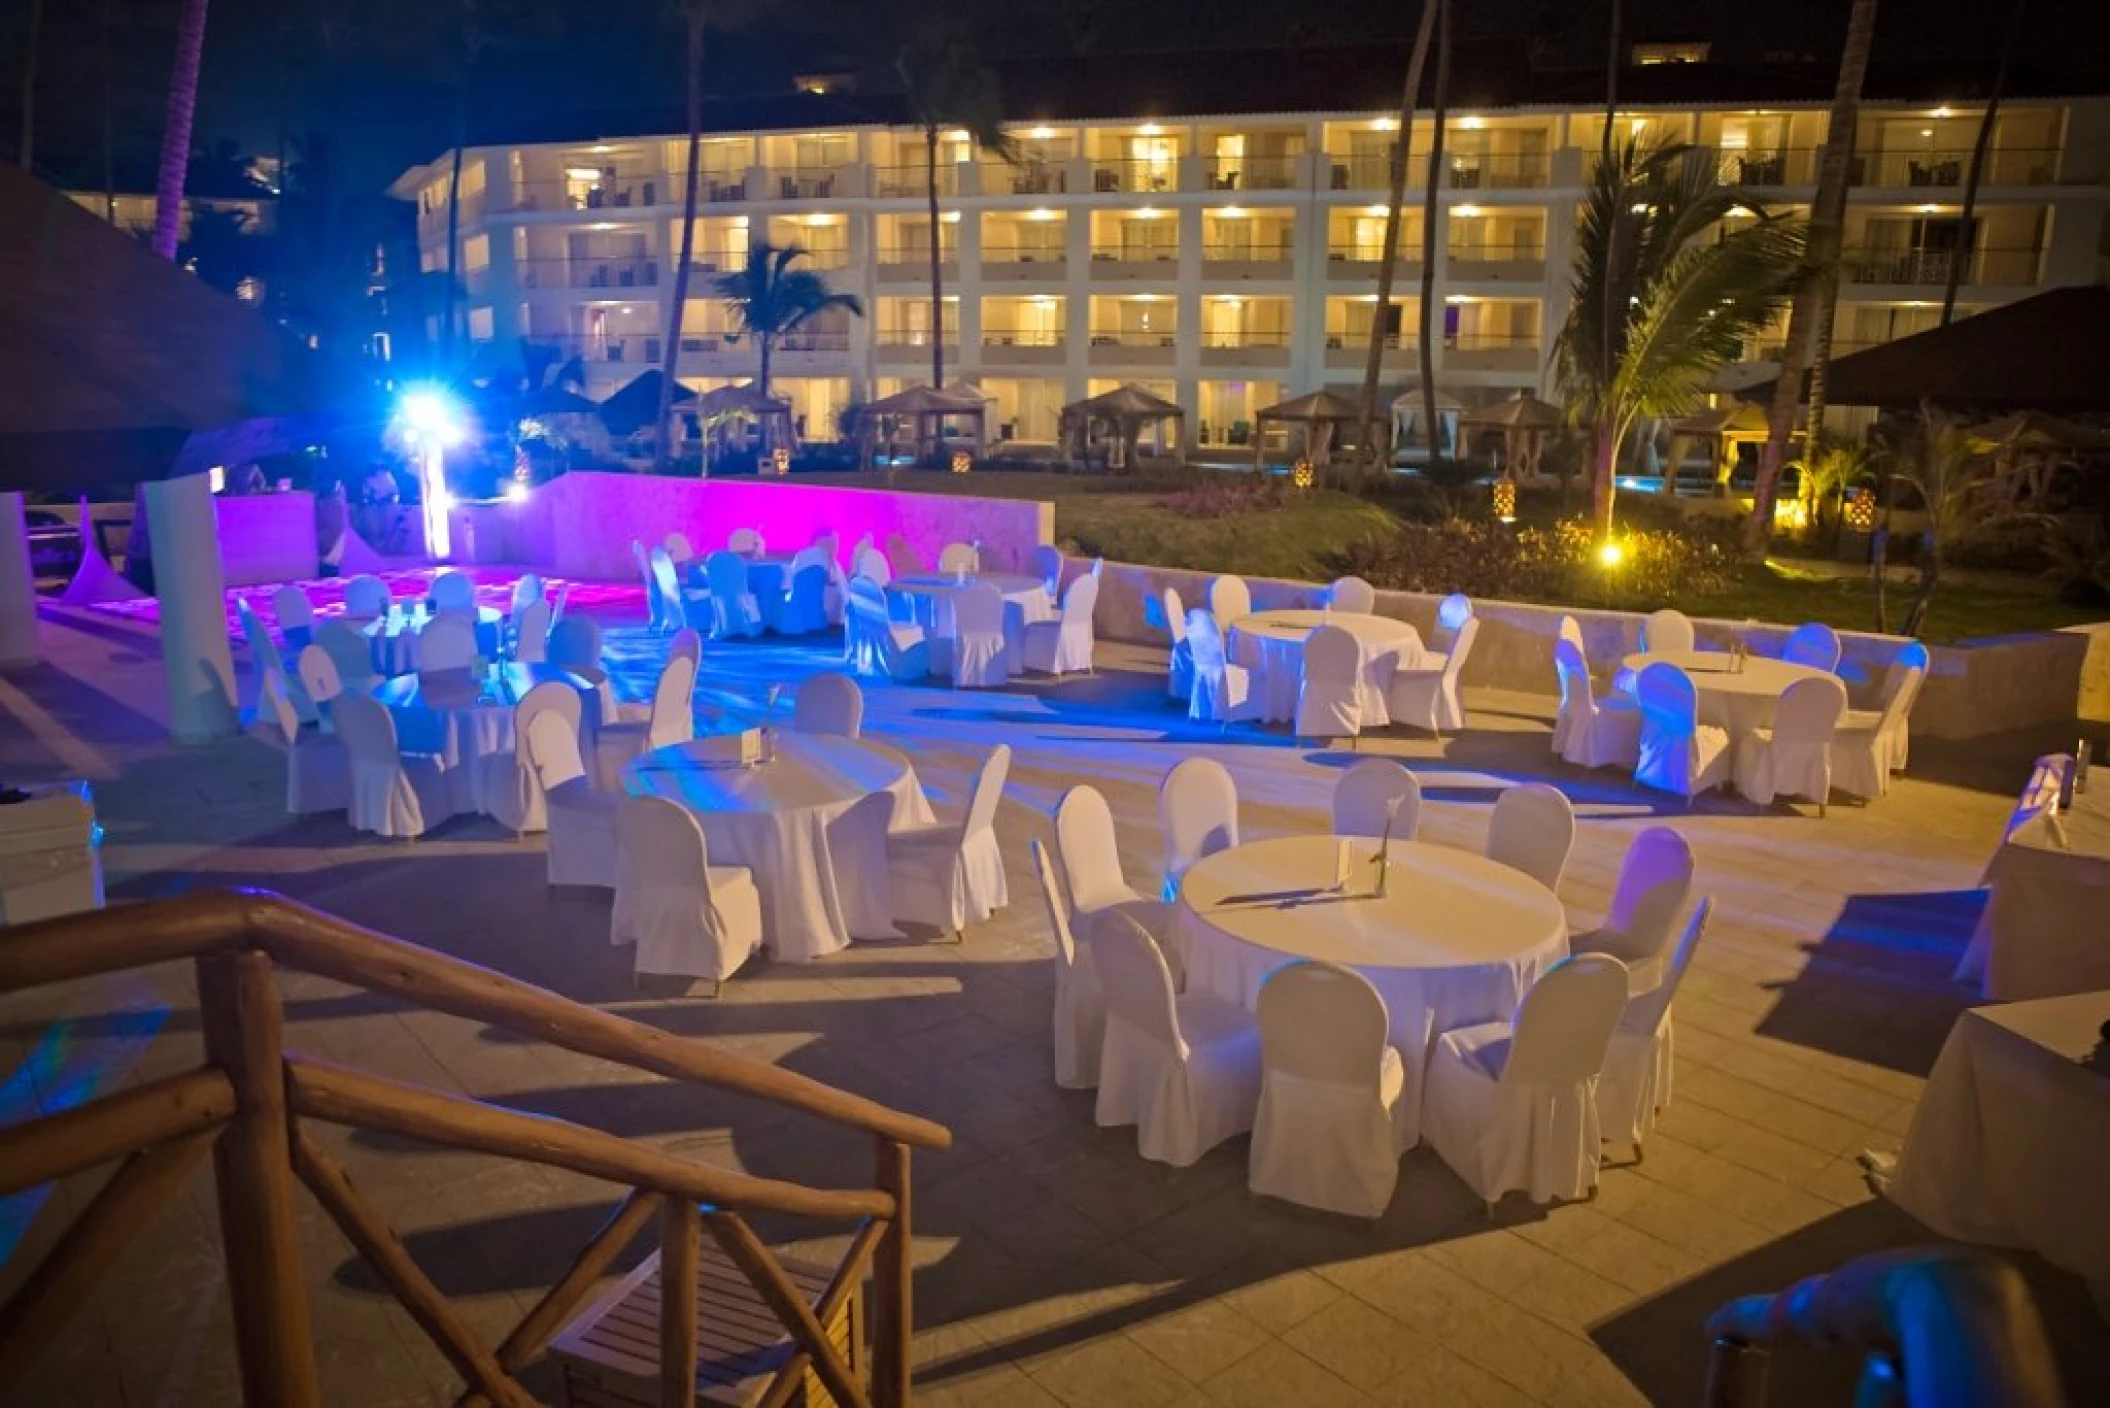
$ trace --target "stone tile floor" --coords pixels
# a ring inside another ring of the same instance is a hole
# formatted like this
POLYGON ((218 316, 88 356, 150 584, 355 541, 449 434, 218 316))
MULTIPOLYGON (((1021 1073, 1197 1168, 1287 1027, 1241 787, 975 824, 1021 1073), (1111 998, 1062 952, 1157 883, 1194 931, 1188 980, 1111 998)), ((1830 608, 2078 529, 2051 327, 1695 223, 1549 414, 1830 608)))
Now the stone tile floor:
MULTIPOLYGON (((1915 774, 1882 803, 1814 816, 1706 800, 1687 813, 1607 775, 1585 776, 1548 764, 1546 699, 1476 693, 1464 736, 1365 740, 1410 762, 1427 788, 1424 836, 1475 847, 1496 789, 1521 777, 1551 777, 1584 818, 1561 894, 1579 924, 1599 916, 1628 837, 1666 816, 1693 840, 1718 919, 1678 1005, 1676 1097, 1640 1164, 1609 1168, 1594 1202, 1537 1210, 1512 1196, 1495 1221, 1427 1150, 1408 1154, 1393 1207, 1372 1227, 1247 1198, 1242 1140, 1177 1174, 1139 1160, 1130 1131, 1096 1129, 1089 1095, 1057 1091, 1049 1073, 1050 944, 1025 847, 1063 787, 1088 778, 1113 801, 1131 880, 1148 885, 1158 871, 1154 784, 1173 760, 1200 751, 1223 759, 1239 781, 1247 837, 1318 828, 1343 753, 1303 750, 1281 735, 1190 728, 1162 698, 1161 654, 1104 645, 1097 676, 973 695, 899 686, 872 693, 867 728, 909 748, 940 808, 957 803, 981 751, 1001 740, 1017 752, 1001 818, 1013 903, 961 945, 863 945, 811 967, 757 964, 714 1001, 641 998, 606 935, 608 899, 546 890, 539 847, 467 818, 412 846, 356 839, 338 819, 284 817, 279 759, 248 739, 183 751, 166 742, 157 644, 138 622, 59 611, 46 618, 47 665, 0 676, 0 778, 89 777, 96 782, 112 896, 142 899, 224 882, 267 886, 379 929, 950 1123, 957 1148, 918 1160, 918 1398, 927 1404, 1236 1405, 1696 1403, 1705 1373, 1704 1315, 1720 1303, 1928 1234, 1865 1192, 1854 1156, 1899 1142, 1924 1074, 1966 994, 1945 981, 1977 912, 1973 885, 2030 755, 1915 746, 1915 774)), ((860 1182, 869 1164, 863 1142, 755 1103, 650 1079, 312 978, 286 978, 290 1045, 382 1074, 597 1125, 695 1157, 822 1185, 860 1182)), ((478 1331, 495 1342, 533 1302, 612 1206, 614 1189, 566 1174, 326 1128, 319 1132, 478 1331)), ((155 1222, 8 1402, 165 1407, 238 1401, 211 1185, 202 1173, 155 1222)), ((188 972, 172 967, 0 999, 1 1121, 192 1065, 200 1045, 188 972)), ((449 1403, 460 1388, 444 1362, 305 1197, 299 1216, 328 1402, 367 1405, 449 1403)), ((2076 1403, 2110 1401, 2110 1336, 2072 1280, 2031 1261, 2076 1403)), ((1 1290, 14 1286, 100 1184, 100 1172, 0 1202, 1 1290)), ((759 644, 710 650, 700 691, 706 705, 746 700, 830 663, 827 648, 759 644)), ((1845 1402, 1852 1364, 1812 1351, 1779 1362, 1774 1401, 1845 1402)), ((610 642, 629 693, 641 694, 659 646, 618 623, 610 642)), ((765 1220, 766 1237, 831 1257, 841 1230, 765 1220)))

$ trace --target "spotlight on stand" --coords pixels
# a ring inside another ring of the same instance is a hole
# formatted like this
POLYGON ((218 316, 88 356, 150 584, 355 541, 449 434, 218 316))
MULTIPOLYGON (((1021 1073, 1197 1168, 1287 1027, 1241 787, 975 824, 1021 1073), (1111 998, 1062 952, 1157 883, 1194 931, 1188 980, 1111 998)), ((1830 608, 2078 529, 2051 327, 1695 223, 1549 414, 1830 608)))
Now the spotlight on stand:
POLYGON ((435 387, 415 387, 405 391, 398 404, 398 423, 404 444, 416 452, 427 554, 435 561, 444 561, 451 555, 451 535, 448 511, 453 501, 445 482, 445 450, 463 443, 469 434, 460 405, 447 392, 435 387))

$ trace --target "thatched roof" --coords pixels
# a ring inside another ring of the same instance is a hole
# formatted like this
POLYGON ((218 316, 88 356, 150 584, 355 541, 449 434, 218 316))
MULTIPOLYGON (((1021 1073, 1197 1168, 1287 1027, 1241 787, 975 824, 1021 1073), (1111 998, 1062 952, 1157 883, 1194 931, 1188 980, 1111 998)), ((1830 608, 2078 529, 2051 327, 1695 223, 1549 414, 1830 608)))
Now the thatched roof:
POLYGON ((963 415, 979 417, 984 414, 987 404, 984 400, 954 394, 925 385, 915 385, 895 394, 866 403, 860 410, 860 417, 898 416, 913 417, 943 415, 963 415))
POLYGON ((1305 423, 1358 421, 1362 413, 1360 405, 1346 397, 1328 390, 1318 390, 1260 410, 1255 419, 1305 423))
MULTIPOLYGON (((1395 411, 1419 412, 1426 407, 1421 387, 1416 384, 1407 386, 1391 401, 1391 408, 1395 411)), ((1439 414, 1464 412, 1467 408, 1462 400, 1439 387, 1436 391, 1435 398, 1436 409, 1439 414)))
POLYGON ((1133 383, 1124 383, 1112 390, 1068 404, 1061 409, 1062 418, 1089 417, 1118 422, 1143 422, 1162 419, 1184 418, 1185 412, 1179 405, 1133 383))
POLYGON ((1470 425, 1516 430, 1540 431, 1557 429, 1565 423, 1565 415, 1561 408, 1521 391, 1515 397, 1466 413, 1463 420, 1470 425))
POLYGON ((1829 369, 1828 397, 1835 404, 1911 408, 1923 403, 1988 411, 2036 409, 2067 413, 2110 409, 2110 287, 2062 287, 1836 360, 1829 369))
POLYGON ((701 416, 712 417, 741 414, 757 417, 777 415, 788 416, 792 409, 789 401, 764 394, 750 382, 713 389, 696 399, 696 409, 701 416))

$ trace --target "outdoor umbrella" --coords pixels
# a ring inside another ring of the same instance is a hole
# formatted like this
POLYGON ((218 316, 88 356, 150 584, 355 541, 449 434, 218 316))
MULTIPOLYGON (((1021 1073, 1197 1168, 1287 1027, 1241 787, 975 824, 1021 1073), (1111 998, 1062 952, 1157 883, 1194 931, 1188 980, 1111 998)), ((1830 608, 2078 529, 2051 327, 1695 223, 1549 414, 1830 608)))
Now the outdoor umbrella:
MULTIPOLYGON (((602 401, 598 408, 602 420, 614 435, 625 436, 654 424, 657 417, 663 373, 656 368, 645 371, 602 401)), ((677 406, 696 400, 696 392, 676 382, 671 401, 677 406)))

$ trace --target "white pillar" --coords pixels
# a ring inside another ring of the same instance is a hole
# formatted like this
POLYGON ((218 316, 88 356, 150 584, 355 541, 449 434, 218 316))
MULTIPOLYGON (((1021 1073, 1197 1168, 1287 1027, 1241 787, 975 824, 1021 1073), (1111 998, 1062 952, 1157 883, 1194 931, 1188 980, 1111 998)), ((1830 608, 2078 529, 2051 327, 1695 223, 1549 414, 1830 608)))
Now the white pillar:
POLYGON ((206 475, 198 474, 144 486, 165 669, 169 687, 171 732, 178 743, 201 743, 237 733, 236 687, 225 616, 225 587, 215 504, 206 475))
POLYGON ((36 620, 33 573, 24 509, 24 495, 19 492, 0 492, 0 668, 36 664, 41 657, 36 620))

